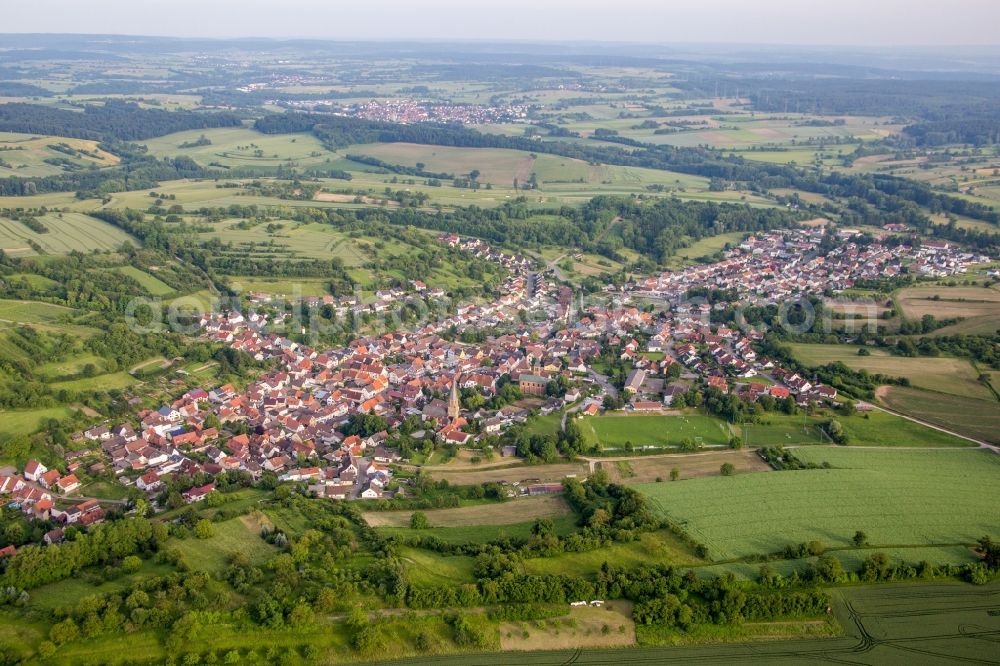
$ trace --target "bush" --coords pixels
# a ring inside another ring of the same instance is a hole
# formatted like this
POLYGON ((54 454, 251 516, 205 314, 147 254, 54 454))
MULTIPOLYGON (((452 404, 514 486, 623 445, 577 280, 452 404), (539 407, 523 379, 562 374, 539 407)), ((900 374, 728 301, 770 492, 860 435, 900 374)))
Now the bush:
POLYGON ((411 528, 416 529, 426 529, 430 527, 427 517, 423 512, 413 512, 411 516, 410 523, 411 528))
POLYGON ((123 559, 121 567, 122 571, 127 574, 132 574, 138 572, 142 565, 142 561, 138 556, 130 555, 123 559))
POLYGON ((206 519, 202 519, 195 525, 195 534, 200 539, 207 539, 212 537, 214 533, 214 530, 211 522, 206 519))

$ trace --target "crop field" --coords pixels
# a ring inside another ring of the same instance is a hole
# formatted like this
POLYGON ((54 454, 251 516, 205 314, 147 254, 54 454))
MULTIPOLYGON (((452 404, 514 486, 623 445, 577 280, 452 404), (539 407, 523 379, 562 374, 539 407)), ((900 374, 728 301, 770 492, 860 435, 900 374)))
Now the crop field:
POLYGON ((628 485, 654 482, 658 479, 665 483, 670 482, 672 470, 677 469, 681 480, 704 476, 718 475, 722 464, 729 463, 734 465, 737 473, 760 472, 770 471, 771 467, 765 463, 755 451, 748 448, 740 450, 725 450, 705 452, 694 454, 673 454, 646 456, 635 456, 624 459, 611 459, 595 463, 606 470, 614 481, 628 485))
POLYGON ((989 390, 977 380, 978 375, 967 359, 940 357, 909 357, 893 356, 884 350, 870 349, 870 356, 857 356, 858 347, 849 345, 804 344, 797 343, 789 345, 795 357, 806 365, 815 366, 840 361, 850 368, 897 377, 907 377, 913 386, 954 395, 982 398, 991 397, 989 390))
POLYGON ((884 388, 880 395, 882 401, 888 407, 896 411, 916 417, 967 436, 997 444, 1000 444, 1000 406, 995 399, 978 399, 940 394, 907 387, 890 386, 884 388))
MULTIPOLYGON (((505 525, 524 522, 540 518, 550 518, 570 514, 570 508, 561 496, 542 496, 518 499, 501 503, 480 504, 455 508, 429 510, 424 512, 431 527, 465 527, 479 525, 505 525)), ((412 511, 375 511, 363 513, 364 520, 374 527, 409 527, 412 511)))
POLYGON ((6 132, 0 132, 0 179, 11 176, 24 177, 35 177, 59 174, 65 171, 94 166, 107 166, 116 164, 120 161, 117 156, 100 149, 97 141, 55 136, 44 136, 6 132), (64 161, 60 164, 50 163, 45 160, 64 161))
POLYGON ((806 462, 829 462, 834 468, 704 478, 674 483, 646 484, 637 487, 648 496, 658 512, 675 521, 706 546, 714 560, 778 551, 788 543, 819 540, 829 547, 847 547, 856 530, 865 530, 872 545, 928 545, 969 543, 996 530, 997 511, 992 498, 1000 489, 1000 456, 983 450, 917 451, 834 448, 797 448, 796 455, 806 462))
POLYGON ((959 287, 915 287, 902 290, 898 297, 902 309, 906 316, 913 319, 918 319, 929 313, 939 319, 946 319, 956 317, 973 317, 1000 312, 1000 290, 989 288, 959 287))
POLYGON ((292 163, 301 168, 320 165, 338 158, 334 154, 326 150, 315 136, 309 133, 272 135, 264 134, 248 128, 213 128, 209 129, 184 131, 144 141, 151 154, 160 157, 188 156, 203 166, 214 165, 226 167, 255 167, 272 168, 292 163), (211 143, 207 145, 182 148, 181 144, 197 142, 203 134, 211 143))
MULTIPOLYGON (((839 419, 849 439, 848 446, 922 447, 932 448, 976 446, 972 442, 880 410, 876 410, 868 413, 839 419)), ((938 394, 942 400, 958 399, 946 394, 938 394)), ((923 417, 919 413, 914 416, 923 417)))
POLYGON ((49 233, 37 233, 18 221, 0 217, 0 249, 15 256, 20 256, 37 254, 30 243, 36 243, 46 254, 67 254, 73 251, 116 250, 126 241, 135 246, 142 245, 138 240, 121 230, 105 222, 80 213, 48 213, 37 218, 49 229, 49 233))
MULTIPOLYGON (((284 227, 267 234, 261 225, 250 228, 240 228, 238 220, 229 219, 213 224, 213 231, 200 233, 200 237, 206 240, 214 238, 233 246, 222 253, 277 261, 313 259, 328 260, 339 257, 350 274, 365 289, 373 289, 373 272, 364 266, 376 260, 387 260, 415 256, 422 251, 419 245, 388 238, 345 233, 329 225, 317 223, 300 224, 290 221, 276 222, 284 227)), ((286 279, 276 281, 276 286, 270 286, 266 277, 243 278, 233 277, 243 291, 255 290, 293 295, 295 284, 301 284, 303 296, 325 294, 322 281, 305 279, 301 281, 286 279)), ((423 278, 430 284, 446 289, 472 284, 454 265, 442 264, 423 278)), ((384 270, 385 274, 403 277, 403 273, 390 267, 384 270)))
POLYGON ((1000 328, 1000 290, 993 288, 976 287, 920 286, 901 290, 897 297, 901 309, 908 318, 918 320, 927 313, 939 319, 964 318, 961 322, 933 331, 933 335, 976 334, 990 334, 1000 328))
POLYGON ((717 419, 711 417, 692 414, 673 416, 625 415, 621 416, 606 415, 580 419, 578 422, 586 442, 597 444, 605 448, 618 448, 630 441, 636 447, 651 445, 662 446, 680 445, 685 439, 701 440, 704 445, 727 445, 732 433, 728 425, 717 419))

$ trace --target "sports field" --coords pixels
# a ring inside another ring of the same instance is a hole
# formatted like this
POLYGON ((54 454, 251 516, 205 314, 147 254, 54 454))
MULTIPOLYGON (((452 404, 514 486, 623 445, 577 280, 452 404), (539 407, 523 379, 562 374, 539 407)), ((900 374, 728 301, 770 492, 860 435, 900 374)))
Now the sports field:
POLYGON ((618 448, 630 442, 636 447, 652 445, 657 446, 670 446, 679 445, 686 439, 698 440, 705 445, 726 445, 733 434, 728 425, 710 416, 693 415, 659 416, 639 415, 617 416, 608 415, 581 419, 578 421, 585 440, 606 448, 618 448))
POLYGON ((636 487, 648 496, 658 512, 683 526, 694 538, 706 544, 713 559, 726 559, 777 551, 787 544, 817 539, 829 547, 847 547, 856 530, 865 530, 872 545, 923 545, 971 543, 983 535, 995 533, 998 515, 993 497, 1000 491, 1000 456, 984 450, 914 451, 816 447, 796 449, 796 456, 807 462, 829 462, 834 468, 699 478, 675 483, 644 484, 636 487))

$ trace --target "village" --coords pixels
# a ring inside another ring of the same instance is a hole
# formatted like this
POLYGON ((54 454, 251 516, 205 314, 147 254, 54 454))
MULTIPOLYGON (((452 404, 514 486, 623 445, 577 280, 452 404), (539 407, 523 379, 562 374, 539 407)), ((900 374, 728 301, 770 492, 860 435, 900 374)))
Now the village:
MULTIPOLYGON (((142 493, 156 511, 166 481, 177 476, 210 479, 181 493, 185 503, 201 502, 215 489, 214 476, 236 471, 257 479, 268 473, 278 481, 303 484, 307 492, 333 500, 378 499, 406 492, 405 484, 394 482, 393 466, 406 462, 393 444, 402 430, 410 440, 452 447, 492 447, 506 430, 541 415, 561 412, 582 419, 616 407, 635 412, 668 413, 696 386, 732 394, 752 403, 764 395, 801 405, 835 402, 838 391, 778 365, 754 349, 765 333, 752 327, 712 323, 711 312, 748 304, 777 304, 800 295, 848 289, 858 281, 907 272, 923 275, 957 275, 982 258, 945 243, 857 245, 845 234, 840 245, 820 256, 821 230, 786 230, 750 236, 716 263, 669 272, 605 290, 598 302, 574 309, 572 290, 555 284, 526 257, 499 251, 480 240, 445 234, 438 241, 504 266, 508 274, 496 302, 457 305, 452 312, 403 331, 361 336, 342 348, 320 350, 269 331, 268 315, 232 310, 201 317, 202 336, 270 364, 269 369, 241 390, 231 384, 194 389, 158 409, 139 411, 130 422, 100 424, 75 435, 62 472, 32 460, 21 470, 0 470, 0 495, 31 519, 84 527, 104 520, 108 501, 86 496, 83 479, 105 476, 142 493), (630 369, 623 386, 615 387, 595 366, 595 360, 611 352, 630 369), (475 344, 447 338, 446 331, 504 331, 475 344), (713 302, 689 296, 707 289, 729 295, 713 302)), ((346 315, 423 295, 438 298, 444 293, 415 280, 410 289, 379 292, 373 303, 314 297, 308 305, 333 304, 346 315)), ((560 491, 557 483, 509 490, 527 494, 560 491)), ((64 528, 58 527, 45 534, 46 544, 60 541, 64 528)), ((250 294, 250 303, 267 303, 266 295, 250 294)), ((513 446, 499 446, 499 455, 514 456, 513 446)))
POLYGON ((345 105, 327 100, 283 100, 277 99, 272 102, 285 108, 304 109, 369 120, 407 124, 427 122, 441 123, 486 124, 524 122, 528 116, 528 107, 521 105, 492 105, 452 104, 409 99, 391 100, 374 100, 363 103, 345 105))

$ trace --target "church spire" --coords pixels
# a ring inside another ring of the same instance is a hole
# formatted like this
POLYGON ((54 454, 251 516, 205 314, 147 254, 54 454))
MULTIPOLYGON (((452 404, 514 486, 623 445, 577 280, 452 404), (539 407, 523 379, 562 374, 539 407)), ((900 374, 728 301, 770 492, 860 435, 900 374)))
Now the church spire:
POLYGON ((459 417, 460 413, 460 407, 458 387, 459 375, 456 373, 452 383, 448 406, 448 418, 453 421, 459 417))

